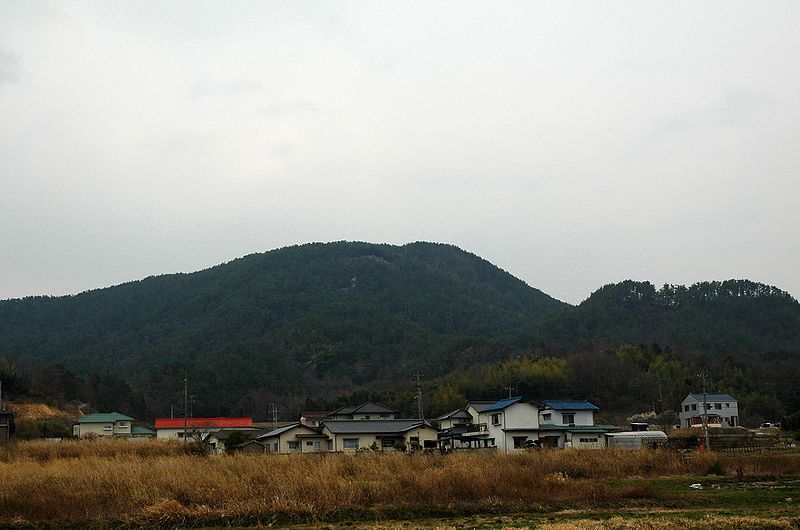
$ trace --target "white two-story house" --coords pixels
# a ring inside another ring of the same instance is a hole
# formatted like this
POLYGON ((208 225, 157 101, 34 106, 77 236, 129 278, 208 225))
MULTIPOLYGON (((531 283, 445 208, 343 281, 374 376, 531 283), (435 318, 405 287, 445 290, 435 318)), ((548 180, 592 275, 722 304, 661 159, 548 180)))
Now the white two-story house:
POLYGON ((543 445, 554 447, 592 448, 602 448, 606 446, 606 433, 618 431, 618 427, 610 425, 596 425, 594 419, 594 413, 600 409, 590 402, 583 400, 543 400, 543 408, 539 411, 540 429, 540 439, 543 445))
MULTIPOLYGON (((705 398, 708 425, 712 427, 740 427, 738 405, 735 398, 726 393, 706 393, 705 398)), ((696 427, 702 427, 703 421, 703 411, 704 397, 702 393, 691 393, 683 400, 679 415, 681 427, 687 428, 696 427)))
POLYGON ((481 406, 478 415, 477 424, 486 426, 486 436, 490 447, 496 447, 499 452, 506 454, 526 448, 526 442, 538 440, 539 434, 539 411, 542 405, 519 396, 497 401, 487 406, 481 406))

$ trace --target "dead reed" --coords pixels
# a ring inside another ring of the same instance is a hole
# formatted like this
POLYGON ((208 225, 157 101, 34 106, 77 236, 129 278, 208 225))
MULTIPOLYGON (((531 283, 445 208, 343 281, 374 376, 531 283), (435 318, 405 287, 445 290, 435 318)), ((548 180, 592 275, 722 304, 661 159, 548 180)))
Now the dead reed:
POLYGON ((508 456, 489 453, 442 455, 360 454, 200 457, 183 454, 180 446, 155 444, 114 445, 119 451, 110 455, 106 446, 86 444, 87 448, 47 449, 35 445, 19 448, 20 454, 10 455, 0 465, 0 524, 4 521, 58 522, 109 522, 168 525, 219 521, 249 523, 275 520, 310 520, 343 517, 349 514, 424 514, 506 510, 539 511, 553 504, 584 506, 617 502, 645 502, 653 493, 646 482, 625 486, 611 486, 604 479, 704 474, 715 463, 731 471, 742 466, 748 475, 771 475, 800 472, 800 454, 785 454, 760 458, 710 455, 689 459, 670 453, 655 451, 541 451, 508 456))

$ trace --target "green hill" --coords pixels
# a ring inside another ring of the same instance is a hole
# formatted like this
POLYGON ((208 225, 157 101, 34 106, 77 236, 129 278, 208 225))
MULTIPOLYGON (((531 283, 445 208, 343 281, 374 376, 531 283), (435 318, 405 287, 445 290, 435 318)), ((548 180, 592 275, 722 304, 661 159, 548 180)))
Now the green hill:
POLYGON ((416 243, 400 246, 341 242, 295 246, 245 257, 196 273, 164 275, 66 297, 38 297, 0 301, 0 378, 6 371, 6 391, 55 402, 86 401, 101 409, 118 410, 141 417, 166 414, 171 404, 182 404, 182 384, 186 369, 199 415, 250 414, 264 418, 272 401, 293 412, 303 407, 325 407, 341 399, 379 399, 405 410, 415 408, 407 385, 417 371, 424 376, 432 409, 457 406, 466 397, 497 397, 509 385, 535 396, 590 398, 613 410, 643 409, 657 398, 672 403, 695 385, 688 379, 699 370, 713 370, 717 388, 746 395, 755 416, 773 415, 800 408, 800 397, 790 376, 800 367, 800 304, 780 289, 747 281, 710 282, 657 289, 650 283, 628 281, 602 287, 577 307, 559 302, 479 257, 447 244, 416 243))
POLYGON ((548 338, 561 344, 617 345, 627 343, 655 343, 718 355, 726 355, 739 352, 760 352, 783 349, 797 349, 800 344, 800 304, 787 293, 777 288, 745 280, 730 280, 722 282, 701 282, 691 286, 669 285, 657 289, 649 282, 629 281, 603 286, 578 306, 550 320, 546 326, 548 338))
POLYGON ((185 366, 190 368, 199 390, 236 403, 246 403, 252 393, 279 396, 309 388, 339 390, 368 382, 380 384, 411 376, 417 369, 431 376, 451 371, 455 364, 499 359, 511 348, 521 348, 537 339, 540 319, 567 306, 478 257, 450 245, 419 243, 397 246, 346 242, 297 246, 249 256, 196 273, 165 275, 66 297, 38 297, 0 302, 0 356, 42 362, 57 361, 80 373, 110 372, 124 376, 135 387, 149 389, 149 398, 167 404, 174 397, 168 393, 185 366))

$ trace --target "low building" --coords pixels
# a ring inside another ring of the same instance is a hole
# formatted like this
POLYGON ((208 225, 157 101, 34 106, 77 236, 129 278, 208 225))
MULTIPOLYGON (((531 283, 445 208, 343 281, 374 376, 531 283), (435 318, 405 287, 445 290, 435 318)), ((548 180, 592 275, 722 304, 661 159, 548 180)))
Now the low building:
POLYGON ((708 425, 714 427, 736 427, 740 426, 737 400, 729 394, 723 393, 706 393, 704 398, 704 393, 691 393, 682 401, 679 415, 681 428, 702 427, 704 402, 706 406, 706 413, 708 425))
POLYGON ((456 409, 440 416, 434 419, 433 422, 437 425, 440 430, 444 430, 451 429, 457 426, 464 426, 472 424, 472 415, 465 409, 456 409))
POLYGON ((229 418, 216 417, 218 418, 159 418, 155 420, 156 438, 162 440, 175 439, 184 440, 184 431, 190 440, 203 441, 209 434, 222 430, 256 430, 251 417, 229 418))
POLYGON ((327 418, 331 420, 367 420, 390 419, 395 419, 397 411, 380 404, 367 402, 360 405, 354 406, 344 406, 330 413, 327 418))
POLYGON ((230 442, 233 436, 233 443, 238 446, 245 442, 255 438, 268 431, 261 429, 222 429, 208 434, 204 440, 204 444, 209 453, 218 455, 225 454, 231 449, 230 442))
POLYGON ((318 427, 322 420, 326 419, 330 416, 330 412, 318 412, 308 411, 306 412, 302 412, 300 418, 300 423, 310 427, 318 427))
POLYGON ((109 413, 96 413, 87 415, 80 418, 73 424, 73 435, 80 438, 95 437, 131 438, 132 434, 133 423, 134 419, 132 417, 116 412, 109 413))
POLYGON ((13 414, 11 411, 0 409, 0 445, 5 445, 9 443, 14 430, 13 414))
POLYGON ((313 428, 299 422, 285 426, 276 428, 257 437, 256 441, 264 445, 267 453, 310 453, 329 452, 332 447, 331 441, 327 435, 322 433, 319 428, 313 428))
POLYGON ((437 430, 424 420, 414 419, 386 419, 382 420, 324 420, 321 425, 321 431, 331 442, 329 446, 331 451, 335 452, 364 450, 369 449, 380 451, 409 451, 423 449, 435 449, 437 445, 437 430))

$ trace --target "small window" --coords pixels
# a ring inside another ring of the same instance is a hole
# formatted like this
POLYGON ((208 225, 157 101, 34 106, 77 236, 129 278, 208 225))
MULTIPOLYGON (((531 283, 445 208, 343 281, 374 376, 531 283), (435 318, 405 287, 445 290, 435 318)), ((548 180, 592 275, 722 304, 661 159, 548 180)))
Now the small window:
POLYGON ((501 414, 497 413, 491 415, 491 420, 493 425, 498 425, 500 424, 500 420, 501 414))
POLYGON ((313 448, 313 441, 307 441, 306 444, 306 446, 312 446, 313 448))
POLYGON ((371 416, 369 415, 365 415, 364 419, 366 420, 370 420, 371 418, 371 416))
POLYGON ((696 411, 697 409, 697 404, 692 404, 691 406, 691 410, 696 411))
POLYGON ((391 438, 383 438, 382 441, 382 446, 385 448, 393 448, 395 445, 395 439, 391 438))
POLYGON ((544 421, 551 421, 552 417, 552 414, 550 413, 546 413, 542 415, 543 422, 544 421))
POLYGON ((596 438, 580 438, 580 442, 583 443, 597 443, 598 439, 596 438))
POLYGON ((299 442, 297 441, 289 441, 288 443, 288 447, 290 451, 294 451, 299 450, 299 442))
POLYGON ((327 443, 327 449, 328 451, 332 451, 333 449, 333 442, 332 440, 328 440, 327 443))
POLYGON ((562 423, 565 424, 574 424, 575 422, 575 417, 574 413, 566 413, 562 414, 562 423))
POLYGON ((273 445, 273 452, 275 452, 275 453, 279 452, 278 442, 275 442, 273 445))
POLYGON ((722 404, 718 403, 715 403, 714 406, 714 408, 718 410, 722 409, 722 404))
POLYGON ((730 407, 730 403, 725 403, 725 407, 728 408, 730 407))
POLYGON ((343 448, 346 449, 358 449, 359 447, 359 439, 355 438, 357 439, 343 439, 343 448))
POLYGON ((112 430, 112 426, 110 425, 104 425, 103 428, 104 431, 110 431, 112 430))
POLYGON ((525 442, 527 441, 527 437, 525 436, 514 436, 513 439, 514 448, 525 448, 525 442))
POLYGON ((688 404, 684 406, 684 411, 687 412, 690 410, 690 406, 688 404))

